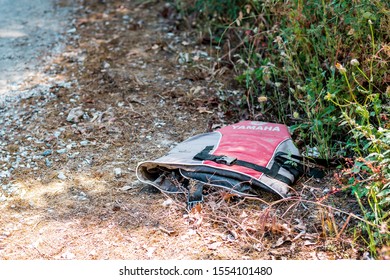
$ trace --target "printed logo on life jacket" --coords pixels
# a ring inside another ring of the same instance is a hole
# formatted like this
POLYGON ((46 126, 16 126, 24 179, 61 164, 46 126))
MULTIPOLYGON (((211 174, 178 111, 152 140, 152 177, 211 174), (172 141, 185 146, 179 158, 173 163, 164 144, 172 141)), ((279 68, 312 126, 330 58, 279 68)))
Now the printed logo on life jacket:
POLYGON ((246 130, 254 130, 271 131, 280 131, 280 127, 279 126, 265 125, 232 125, 233 129, 246 130))

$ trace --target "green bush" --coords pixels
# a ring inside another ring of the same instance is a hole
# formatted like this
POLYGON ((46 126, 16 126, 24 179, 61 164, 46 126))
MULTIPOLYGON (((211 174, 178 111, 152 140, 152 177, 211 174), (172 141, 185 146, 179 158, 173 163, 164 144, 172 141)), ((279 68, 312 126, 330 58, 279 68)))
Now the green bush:
POLYGON ((194 1, 175 1, 185 7, 187 14, 196 11, 198 17, 205 24, 199 28, 207 28, 221 48, 221 63, 232 63, 237 75, 237 80, 243 87, 245 92, 236 102, 246 108, 251 119, 261 115, 261 120, 276 120, 289 124, 302 150, 315 148, 324 159, 339 156, 356 158, 353 166, 342 171, 349 178, 347 184, 354 194, 367 220, 364 230, 368 237, 367 242, 373 254, 376 247, 389 243, 390 177, 389 173, 390 151, 390 75, 389 71, 390 51, 390 3, 384 0, 353 0, 342 1, 308 0, 281 1, 277 0, 245 1, 200 0, 194 1), (223 61, 227 52, 229 52, 230 61, 223 61))

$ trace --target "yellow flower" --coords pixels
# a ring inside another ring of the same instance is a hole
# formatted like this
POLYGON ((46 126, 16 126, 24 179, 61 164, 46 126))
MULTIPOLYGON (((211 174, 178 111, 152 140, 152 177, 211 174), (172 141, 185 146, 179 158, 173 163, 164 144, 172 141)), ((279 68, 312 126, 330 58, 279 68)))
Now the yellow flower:
POLYGON ((326 96, 323 98, 328 101, 332 100, 334 96, 332 96, 334 95, 329 92, 327 92, 326 96))
POLYGON ((260 103, 267 102, 268 98, 265 96, 259 96, 258 99, 259 104, 260 103))
POLYGON ((346 69, 342 64, 338 63, 336 63, 335 67, 339 70, 341 74, 345 74, 346 73, 346 69))

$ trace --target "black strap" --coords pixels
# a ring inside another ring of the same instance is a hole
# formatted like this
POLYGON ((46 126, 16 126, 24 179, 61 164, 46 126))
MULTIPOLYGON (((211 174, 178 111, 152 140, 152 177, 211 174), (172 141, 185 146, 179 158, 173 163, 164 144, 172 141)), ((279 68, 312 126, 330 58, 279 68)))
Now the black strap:
POLYGON ((321 158, 317 158, 301 156, 290 154, 288 154, 284 152, 279 152, 275 155, 276 157, 280 156, 284 156, 291 159, 295 159, 301 162, 307 162, 311 163, 325 167, 334 167, 341 163, 340 160, 332 159, 334 160, 328 160, 321 158))
POLYGON ((303 174, 304 173, 304 169, 302 163, 292 159, 292 157, 291 157, 285 153, 277 153, 274 158, 274 161, 277 163, 282 167, 292 173, 295 178, 297 178, 303 174), (286 154, 286 158, 285 156, 286 154))
POLYGON ((223 155, 213 155, 209 153, 215 146, 207 146, 202 151, 194 156, 193 159, 200 160, 208 160, 213 161, 220 164, 230 165, 237 165, 249 168, 257 171, 267 175, 283 182, 291 186, 292 181, 288 178, 278 173, 280 168, 280 163, 275 162, 271 169, 249 162, 230 157, 223 155))
MULTIPOLYGON (((278 152, 275 156, 275 161, 283 161, 285 162, 293 159, 298 160, 293 162, 294 165, 296 163, 301 174, 306 174, 311 177, 318 178, 322 178, 325 176, 325 172, 321 169, 316 167, 320 166, 324 168, 333 167, 344 164, 344 160, 340 158, 336 158, 329 160, 321 158, 315 158, 288 154, 284 152, 278 152), (318 166, 313 168, 313 165, 318 166)), ((288 166, 282 166, 287 169, 292 173, 295 171, 288 169, 288 166)))
POLYGON ((203 188, 204 184, 198 181, 192 180, 190 178, 190 181, 188 187, 188 197, 187 204, 188 210, 191 210, 196 204, 204 202, 203 201, 203 188))

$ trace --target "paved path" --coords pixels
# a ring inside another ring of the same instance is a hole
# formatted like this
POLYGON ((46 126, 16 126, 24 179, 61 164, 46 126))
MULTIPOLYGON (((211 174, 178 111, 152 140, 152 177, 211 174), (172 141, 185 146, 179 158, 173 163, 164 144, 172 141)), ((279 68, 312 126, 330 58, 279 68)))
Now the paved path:
POLYGON ((60 48, 61 34, 69 29, 69 20, 68 20, 70 1, 62 1, 67 3, 67 8, 59 6, 56 0, 0 0, 0 101, 6 95, 14 94, 13 91, 17 91, 18 87, 27 79, 39 74, 45 55, 55 52, 60 48))

